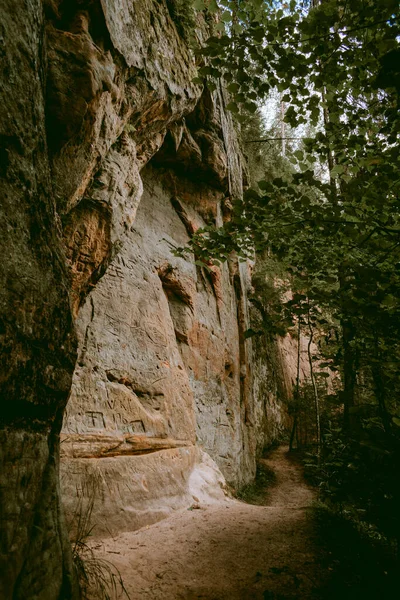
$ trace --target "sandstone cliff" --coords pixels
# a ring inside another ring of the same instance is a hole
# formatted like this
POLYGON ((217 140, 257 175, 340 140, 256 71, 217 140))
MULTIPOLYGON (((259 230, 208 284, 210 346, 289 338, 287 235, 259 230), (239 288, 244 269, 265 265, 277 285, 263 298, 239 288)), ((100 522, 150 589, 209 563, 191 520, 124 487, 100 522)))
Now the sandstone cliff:
MULTIPOLYGON (((208 460, 209 483, 203 478, 205 497, 221 496, 219 467, 228 482, 238 487, 254 477, 257 444, 263 445, 261 426, 256 420, 250 365, 251 344, 243 335, 248 326, 247 290, 249 277, 248 268, 233 259, 229 264, 209 270, 197 265, 194 255, 186 260, 174 256, 173 250, 186 244, 194 231, 205 224, 220 223, 229 215, 230 197, 242 194, 243 166, 232 120, 224 109, 226 100, 222 89, 211 93, 191 84, 195 70, 194 59, 169 16, 167 6, 145 2, 121 15, 105 6, 104 15, 111 39, 130 67, 130 78, 110 92, 109 104, 96 103, 93 120, 119 121, 119 127, 102 127, 90 150, 98 158, 91 178, 79 203, 68 212, 64 229, 73 279, 79 343, 79 355, 62 435, 62 477, 65 505, 71 514, 78 496, 96 496, 94 516, 97 534, 135 528, 165 516, 171 509, 190 505, 199 494, 191 484, 208 460), (111 97, 113 92, 125 110, 117 112, 111 97), (94 283, 101 269, 105 270, 100 282, 94 283), (205 451, 216 463, 203 455, 205 451)), ((55 161, 65 169, 66 149, 62 149, 55 161)), ((82 150, 82 138, 78 138, 74 158, 82 150)), ((82 186, 82 172, 76 175, 77 187, 82 186)), ((68 169, 75 177, 75 163, 69 163, 68 169)), ((69 66, 77 59, 66 57, 69 66)), ((115 57, 112 70, 118 71, 115 57)))
MULTIPOLYGON (((252 344, 244 335, 248 325, 249 267, 232 259, 227 265, 209 270, 196 264, 196 257, 176 258, 172 249, 184 245, 199 226, 229 218, 230 199, 242 193, 244 169, 232 120, 225 110, 226 99, 223 88, 212 93, 191 82, 196 73, 195 58, 171 17, 171 4, 161 0, 2 0, 2 72, 0 116, 2 209, 1 230, 2 268, 0 340, 2 358, 0 432, 2 439, 0 498, 2 525, 0 555, 0 596, 6 600, 73 598, 76 592, 58 492, 59 431, 73 380, 61 438, 63 499, 68 512, 74 509, 77 499, 95 494, 97 532, 131 529, 164 517, 170 510, 223 496, 224 479, 237 487, 254 477, 256 453, 278 431, 281 420, 275 392, 267 397, 272 413, 265 418, 265 391, 258 378, 266 376, 261 365, 252 370, 252 344)), ((198 20, 198 39, 206 34, 207 23, 198 20)))

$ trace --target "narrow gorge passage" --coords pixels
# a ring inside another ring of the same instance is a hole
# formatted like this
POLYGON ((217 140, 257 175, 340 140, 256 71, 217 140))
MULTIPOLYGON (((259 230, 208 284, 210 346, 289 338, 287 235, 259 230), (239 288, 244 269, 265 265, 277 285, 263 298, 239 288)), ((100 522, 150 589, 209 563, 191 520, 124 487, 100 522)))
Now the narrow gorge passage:
POLYGON ((210 507, 196 507, 177 514, 161 522, 135 532, 123 534, 113 539, 107 539, 97 545, 96 553, 114 564, 120 571, 131 600, 195 600, 228 600, 266 599, 283 600, 287 598, 309 599, 318 597, 316 590, 322 582, 316 538, 312 523, 307 511, 314 498, 314 492, 303 480, 301 466, 291 458, 286 447, 281 446, 262 459, 265 465, 276 473, 276 485, 265 492, 265 505, 257 506, 234 500, 229 500, 210 507))

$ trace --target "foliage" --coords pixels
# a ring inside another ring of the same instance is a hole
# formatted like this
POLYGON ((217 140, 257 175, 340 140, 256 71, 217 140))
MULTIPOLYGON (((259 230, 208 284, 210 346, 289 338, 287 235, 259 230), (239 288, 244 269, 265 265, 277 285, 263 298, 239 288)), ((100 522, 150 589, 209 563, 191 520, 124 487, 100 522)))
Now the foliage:
POLYGON ((379 598, 393 598, 397 595, 399 583, 398 565, 394 559, 392 550, 383 536, 379 538, 370 535, 370 528, 352 520, 332 509, 332 506, 319 502, 314 509, 314 519, 320 546, 325 549, 321 557, 321 569, 330 575, 328 583, 319 590, 318 597, 322 600, 334 600, 338 598, 372 600, 379 598))
POLYGON ((291 157, 294 169, 273 177, 268 173, 258 184, 258 189, 250 189, 235 203, 232 220, 219 230, 209 227, 193 235, 192 246, 200 260, 207 260, 211 254, 217 260, 226 260, 233 249, 244 259, 256 252, 270 252, 285 265, 303 300, 293 311, 295 315, 305 315, 310 305, 316 319, 317 307, 336 321, 340 340, 335 359, 344 383, 343 400, 347 425, 352 419, 351 410, 357 405, 358 380, 367 380, 377 403, 386 434, 396 433, 399 416, 396 401, 389 399, 388 388, 400 390, 396 367, 399 363, 400 311, 400 231, 398 159, 399 119, 399 79, 397 58, 399 54, 399 15, 397 3, 390 0, 340 1, 327 0, 306 12, 293 1, 288 9, 253 1, 223 4, 222 20, 226 25, 220 36, 212 36, 201 52, 209 61, 199 72, 206 77, 223 76, 232 95, 228 108, 242 121, 247 118, 244 111, 257 114, 257 100, 277 86, 288 106, 285 119, 293 127, 309 122, 324 125, 313 137, 306 138, 291 157), (316 164, 325 164, 325 176, 317 175, 316 164))
POLYGON ((293 166, 288 158, 280 154, 279 150, 280 146, 274 139, 279 137, 279 123, 276 118, 270 129, 266 128, 261 110, 257 110, 255 114, 249 114, 248 117, 241 127, 240 134, 241 147, 243 148, 249 171, 250 185, 252 187, 256 186, 258 181, 265 179, 271 180, 283 174, 289 175, 294 170, 293 166))
MULTIPOLYGON (((294 393, 293 398, 288 401, 288 414, 293 417, 296 416, 296 420, 295 439, 293 439, 293 448, 301 449, 306 448, 311 449, 316 441, 316 425, 314 412, 314 403, 315 401, 312 384, 307 379, 300 387, 298 394, 294 393)), ((324 397, 323 392, 326 390, 321 386, 319 392, 319 396, 322 408, 324 405, 324 397)))
MULTIPOLYGON (((254 185, 260 169, 253 167, 252 187, 234 202, 232 219, 221 228, 208 227, 195 233, 191 245, 200 261, 225 261, 234 250, 243 260, 256 254, 271 257, 287 274, 293 296, 278 303, 270 280, 254 293, 263 313, 263 327, 274 332, 284 322, 286 329, 297 324, 311 336, 320 331, 320 357, 339 374, 343 386, 330 405, 327 398, 321 414, 322 454, 315 467, 323 494, 347 510, 364 511, 366 526, 400 540, 395 500, 399 500, 392 471, 400 453, 400 381, 398 369, 400 362, 400 195, 399 158, 400 118, 400 12, 397 0, 313 0, 311 8, 293 0, 285 5, 273 0, 220 0, 221 17, 219 30, 199 52, 206 59, 198 74, 206 80, 222 77, 232 97, 227 107, 247 131, 249 115, 257 115, 259 101, 277 88, 285 105, 285 121, 291 128, 311 126, 311 130, 287 157, 293 166, 274 173, 266 159, 263 177, 254 185)), ((218 9, 216 2, 207 4, 208 8, 218 9)))
POLYGON ((253 292, 248 296, 251 303, 257 310, 261 318, 260 324, 260 328, 256 333, 268 336, 270 338, 274 335, 285 335, 293 323, 292 319, 287 314, 284 309, 285 296, 288 292, 290 283, 282 265, 275 257, 265 254, 256 256, 255 269, 252 278, 253 292))
POLYGON ((389 448, 367 441, 349 437, 339 428, 324 429, 324 450, 321 462, 317 464, 314 455, 310 455, 306 464, 308 474, 319 486, 322 500, 338 506, 340 511, 359 524, 364 524, 364 528, 370 530, 370 535, 378 538, 382 536, 397 543, 400 539, 400 516, 397 509, 399 504, 399 490, 398 481, 399 455, 396 448, 389 448))

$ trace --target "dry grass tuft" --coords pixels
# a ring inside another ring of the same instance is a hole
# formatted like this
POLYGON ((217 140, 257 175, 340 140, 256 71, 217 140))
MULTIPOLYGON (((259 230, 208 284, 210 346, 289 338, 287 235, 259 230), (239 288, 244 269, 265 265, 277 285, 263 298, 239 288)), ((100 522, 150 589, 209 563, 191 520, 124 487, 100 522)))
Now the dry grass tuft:
POLYGON ((130 598, 124 585, 122 577, 118 569, 110 562, 96 556, 88 541, 96 525, 92 523, 93 510, 96 496, 96 490, 94 485, 89 498, 79 497, 69 529, 74 532, 72 536, 72 550, 74 566, 80 589, 81 600, 117 600, 121 598, 130 598))

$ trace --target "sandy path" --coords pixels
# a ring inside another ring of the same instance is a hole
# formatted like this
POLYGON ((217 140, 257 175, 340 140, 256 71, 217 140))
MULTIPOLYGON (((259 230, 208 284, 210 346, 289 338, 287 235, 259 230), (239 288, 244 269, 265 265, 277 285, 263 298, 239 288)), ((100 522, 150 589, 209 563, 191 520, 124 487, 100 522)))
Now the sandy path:
POLYGON ((304 482, 300 467, 288 457, 287 448, 279 447, 263 461, 277 473, 276 485, 267 493, 265 506, 256 506, 233 500, 220 505, 181 512, 161 522, 133 533, 125 533, 114 539, 104 540, 98 551, 101 556, 113 562, 120 571, 131 600, 229 600, 266 599, 282 600, 287 598, 308 599, 319 597, 315 591, 320 579, 313 529, 306 512, 313 499, 313 492, 304 482))

